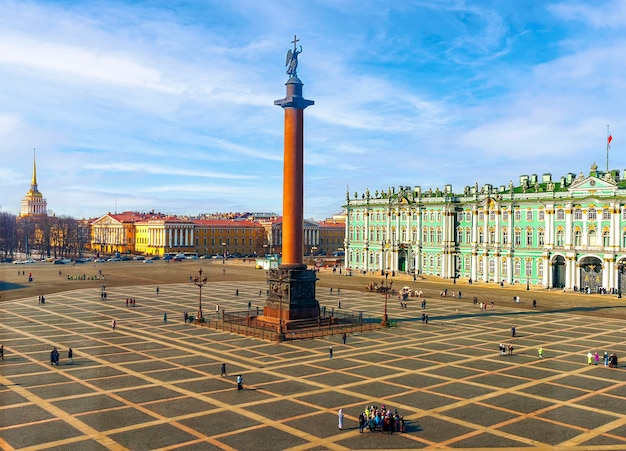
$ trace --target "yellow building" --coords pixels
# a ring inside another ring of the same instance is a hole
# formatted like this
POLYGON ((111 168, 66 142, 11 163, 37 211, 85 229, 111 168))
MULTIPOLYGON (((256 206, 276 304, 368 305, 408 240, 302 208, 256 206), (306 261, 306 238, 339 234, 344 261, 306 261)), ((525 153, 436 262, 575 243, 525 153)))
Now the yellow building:
POLYGON ((319 222, 319 237, 318 252, 322 252, 328 255, 343 251, 345 235, 345 222, 337 220, 327 220, 319 222))
POLYGON ((152 217, 145 219, 141 219, 135 222, 135 252, 140 254, 158 256, 162 256, 173 253, 193 253, 197 252, 194 245, 196 233, 194 223, 191 221, 174 217, 152 217))
POLYGON ((265 230, 263 226, 256 221, 240 220, 211 219, 209 220, 192 220, 195 227, 195 248, 199 255, 261 255, 264 253, 265 235, 265 230))

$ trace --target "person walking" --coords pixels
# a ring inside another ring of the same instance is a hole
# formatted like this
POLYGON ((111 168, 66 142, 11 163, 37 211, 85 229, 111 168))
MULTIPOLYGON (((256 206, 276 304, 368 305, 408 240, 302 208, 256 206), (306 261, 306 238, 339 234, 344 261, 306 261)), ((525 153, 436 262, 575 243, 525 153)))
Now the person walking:
POLYGON ((343 409, 339 409, 338 414, 338 429, 341 430, 343 429, 343 424, 344 418, 343 409))
POLYGON ((243 380, 242 375, 238 375, 237 378, 237 387, 238 391, 244 390, 243 389, 243 380))
POLYGON ((609 357, 608 352, 605 351, 604 354, 604 366, 607 367, 608 367, 609 361, 609 357))
POLYGON ((540 359, 543 359, 543 350, 541 346, 540 346, 538 350, 538 355, 540 359))
POLYGON ((112 325, 112 329, 115 330, 116 326, 116 321, 117 320, 113 319, 111 325, 112 325))
POLYGON ((187 323, 189 318, 189 316, 187 312, 184 312, 184 322, 187 323))
POLYGON ((68 355, 67 357, 70 363, 74 364, 73 359, 73 351, 71 347, 70 347, 68 351, 68 355))
POLYGON ((513 338, 517 337, 516 336, 516 329, 514 325, 511 329, 511 333, 513 338))
POLYGON ((332 360, 333 356, 333 350, 331 345, 329 348, 329 359, 332 360))
POLYGON ((2 345, 0 345, 0 360, 4 360, 4 346, 2 345))
POLYGON ((598 365, 599 361, 599 355, 597 351, 594 354, 594 361, 596 366, 598 365))
POLYGON ((221 368, 221 376, 228 376, 226 370, 226 363, 222 363, 221 368))
POLYGON ((359 416, 359 429, 360 433, 362 433, 364 432, 365 424, 365 416, 363 412, 361 412, 359 416))
POLYGON ((344 332, 342 336, 343 343, 344 345, 346 344, 347 336, 345 332, 344 332))
POLYGON ((590 349, 587 355, 588 366, 589 365, 593 364, 592 363, 592 362, 593 355, 590 349))
POLYGON ((157 286, 156 289, 156 294, 159 295, 160 288, 157 286))
POLYGON ((163 319, 164 323, 167 323, 167 314, 168 313, 164 312, 163 319))
POLYGON ((425 315, 425 324, 428 324, 429 320, 429 316, 427 315, 425 315))

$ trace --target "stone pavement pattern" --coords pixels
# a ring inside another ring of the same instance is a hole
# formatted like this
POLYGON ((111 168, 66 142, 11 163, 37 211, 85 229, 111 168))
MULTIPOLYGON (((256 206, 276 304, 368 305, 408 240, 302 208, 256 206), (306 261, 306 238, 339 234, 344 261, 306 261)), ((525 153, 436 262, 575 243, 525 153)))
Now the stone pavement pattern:
MULTIPOLYGON (((193 284, 161 285, 158 297, 153 286, 108 289, 108 301, 101 301, 99 290, 83 289, 48 295, 44 306, 29 298, 0 304, 0 341, 5 347, 5 360, 0 362, 0 448, 78 450, 123 449, 343 450, 352 449, 491 448, 626 449, 626 370, 585 364, 588 349, 626 356, 625 321, 563 313, 548 313, 497 305, 485 312, 451 298, 427 299, 428 325, 422 324, 420 300, 410 299, 408 309, 401 309, 396 299, 389 299, 389 317, 398 320, 398 327, 367 334, 351 335, 343 346, 340 336, 276 344, 225 333, 183 322, 183 312, 196 313, 199 291, 193 284), (405 417, 408 432, 401 434, 359 433, 357 417, 366 405, 387 405, 405 417), (512 342, 515 348, 513 356, 499 356, 497 344, 512 342), (61 366, 50 366, 50 352, 55 345, 61 353, 61 366), (337 409, 345 410, 344 430, 337 429, 337 409), (243 375, 245 390, 237 392, 235 375, 243 375), (228 377, 220 377, 221 363, 227 363, 228 377), (124 305, 127 297, 136 298, 136 308, 124 305), (74 348, 74 363, 66 359, 68 347, 74 348), (510 327, 516 325, 519 337, 511 339, 510 327), (544 347, 544 360, 537 359, 537 348, 544 347), (327 347, 333 346, 334 356, 330 361, 327 347), (117 320, 117 328, 112 331, 111 319, 117 320)), ((266 284, 217 282, 208 284, 202 291, 204 311, 214 311, 216 303, 227 310, 244 310, 249 300, 255 307, 264 305, 258 293, 266 284)), ((342 290, 340 296, 321 290, 317 296, 322 306, 335 307, 340 298, 343 308, 381 316, 383 296, 342 290)))

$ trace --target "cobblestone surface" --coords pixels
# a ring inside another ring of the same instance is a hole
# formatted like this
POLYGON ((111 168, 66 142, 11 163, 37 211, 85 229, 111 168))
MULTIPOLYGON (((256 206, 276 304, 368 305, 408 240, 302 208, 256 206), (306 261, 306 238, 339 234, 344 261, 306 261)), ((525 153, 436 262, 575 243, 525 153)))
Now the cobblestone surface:
MULTIPOLYGON (((48 294, 44 306, 29 298, 0 302, 0 342, 5 346, 5 360, 0 362, 0 448, 5 449, 133 449, 226 449, 249 450, 484 448, 495 449, 557 447, 563 449, 626 450, 626 370, 586 364, 588 350, 626 355, 625 322, 618 317, 582 315, 574 309, 534 310, 511 303, 482 311, 464 299, 429 297, 425 312, 417 299, 409 299, 408 308, 403 310, 396 299, 389 298, 388 311, 398 326, 373 333, 349 335, 344 346, 340 336, 278 344, 224 333, 183 322, 183 311, 196 312, 199 291, 192 283, 161 285, 158 297, 154 285, 108 288, 108 301, 102 301, 97 287, 48 294), (357 417, 367 404, 386 405, 403 415, 408 426, 405 434, 359 433, 357 417), (56 346, 61 354, 60 366, 50 366, 50 352, 56 346), (500 356, 498 343, 514 344, 513 355, 500 356), (345 410, 344 430, 337 429, 337 409, 345 410), (243 375, 244 391, 237 391, 235 376, 243 375), (136 298, 136 308, 126 307, 125 298, 136 298), (228 376, 220 376, 221 363, 227 364, 228 376), (66 359, 69 346, 75 351, 73 361, 66 359), (429 324, 422 324, 422 312, 429 314, 429 324), (517 338, 511 338, 511 326, 517 326, 517 338), (544 348, 544 359, 538 359, 537 348, 544 348), (333 345, 334 357, 329 360, 328 347, 333 345)), ((263 281, 235 282, 211 282, 201 291, 204 309, 244 310, 248 304, 263 306, 258 291, 266 288, 263 281)), ((343 287, 340 294, 343 308, 380 315, 385 297, 343 287)), ((340 295, 319 288, 317 297, 322 305, 336 306, 340 295)))

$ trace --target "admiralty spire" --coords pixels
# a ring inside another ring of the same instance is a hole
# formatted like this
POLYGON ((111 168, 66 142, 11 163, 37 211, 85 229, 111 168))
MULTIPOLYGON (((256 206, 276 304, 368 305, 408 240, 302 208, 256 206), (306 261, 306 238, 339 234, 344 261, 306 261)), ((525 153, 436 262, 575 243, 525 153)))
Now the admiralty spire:
POLYGON ((36 162, 36 155, 34 149, 33 156, 33 167, 32 178, 30 188, 21 202, 21 206, 20 217, 33 216, 38 217, 47 216, 47 200, 43 196, 41 192, 39 192, 37 183, 36 162))

